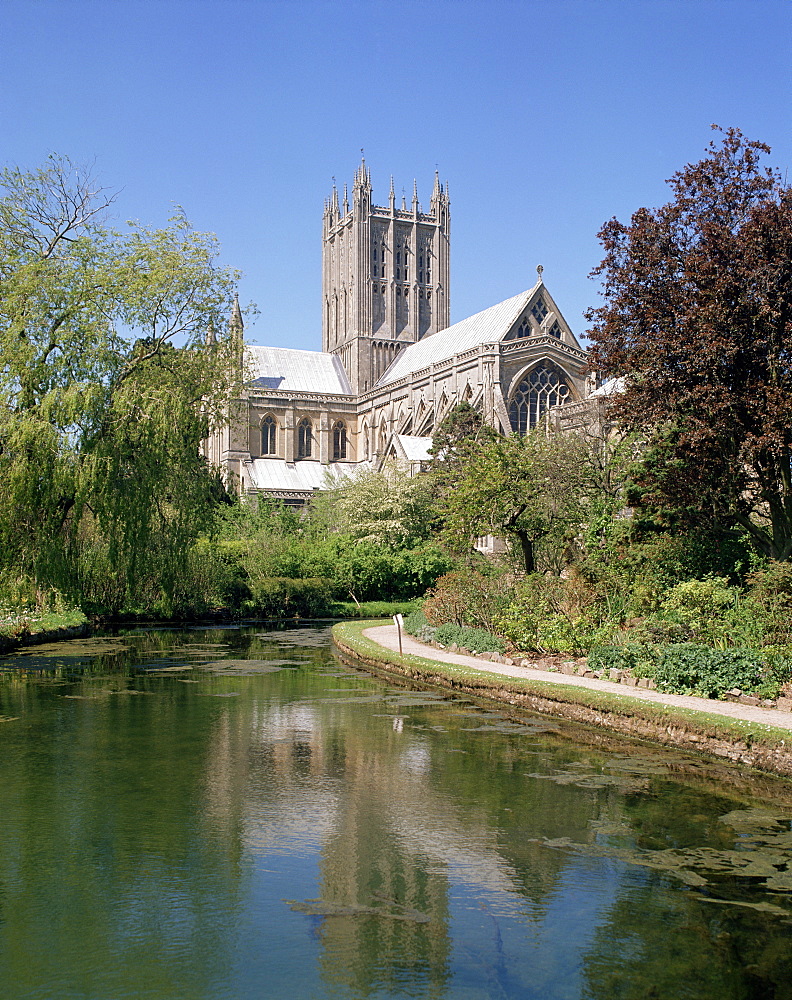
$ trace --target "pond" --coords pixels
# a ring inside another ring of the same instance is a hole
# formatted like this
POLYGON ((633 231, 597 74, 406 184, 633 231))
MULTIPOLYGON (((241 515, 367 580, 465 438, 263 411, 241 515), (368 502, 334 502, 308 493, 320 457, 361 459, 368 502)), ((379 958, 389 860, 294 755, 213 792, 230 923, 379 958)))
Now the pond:
POLYGON ((544 718, 511 719, 470 702, 384 682, 334 658, 327 627, 145 630, 34 648, 0 659, 0 992, 4 1000, 237 1000, 251 998, 594 998, 598 1000, 792 998, 792 792, 788 783, 733 774, 690 756, 614 740, 599 748, 587 734, 544 718))

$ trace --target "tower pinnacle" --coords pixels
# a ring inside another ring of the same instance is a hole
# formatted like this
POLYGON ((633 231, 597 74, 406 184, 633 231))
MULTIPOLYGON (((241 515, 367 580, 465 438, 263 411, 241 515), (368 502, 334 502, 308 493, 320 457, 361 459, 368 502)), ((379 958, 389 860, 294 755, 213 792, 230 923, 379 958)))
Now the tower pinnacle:
POLYGON ((235 292, 231 315, 229 323, 229 327, 233 330, 237 330, 240 334, 245 329, 237 292, 235 292))

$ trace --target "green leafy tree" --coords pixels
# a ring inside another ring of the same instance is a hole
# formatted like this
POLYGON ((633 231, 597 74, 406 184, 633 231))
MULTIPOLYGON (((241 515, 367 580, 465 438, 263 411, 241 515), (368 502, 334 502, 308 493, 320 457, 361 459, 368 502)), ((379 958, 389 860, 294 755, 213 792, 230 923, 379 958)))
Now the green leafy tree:
POLYGON ((762 553, 784 561, 792 556, 792 193, 777 172, 760 164, 769 147, 745 139, 737 129, 729 129, 701 161, 684 167, 669 180, 674 198, 659 209, 640 208, 626 225, 612 218, 599 233, 606 255, 594 274, 603 280, 604 305, 590 311, 593 365, 603 374, 624 378, 624 391, 612 396, 611 413, 624 429, 643 435, 648 444, 646 459, 633 476, 643 503, 685 523, 739 525, 762 553))
POLYGON ((165 229, 152 230, 133 223, 125 233, 113 230, 105 220, 113 199, 66 159, 54 157, 38 171, 5 170, 0 173, 0 459, 0 565, 80 597, 82 555, 87 547, 103 546, 114 574, 126 583, 117 592, 130 591, 145 572, 153 570, 168 590, 185 546, 208 519, 217 484, 199 453, 199 442, 218 419, 241 370, 235 347, 228 339, 212 345, 204 344, 208 327, 220 328, 229 307, 235 274, 216 265, 217 245, 214 236, 195 232, 180 211, 165 229))
POLYGON ((319 494, 312 503, 310 518, 313 529, 321 533, 327 530, 346 533, 358 540, 364 540, 396 549, 421 543, 430 537, 435 516, 433 480, 428 474, 412 477, 390 464, 380 471, 368 470, 329 479, 326 490, 319 494))
POLYGON ((469 456, 443 502, 444 534, 454 549, 462 551, 470 548, 477 537, 489 534, 510 538, 518 547, 525 573, 536 571, 538 544, 552 536, 561 536, 573 525, 580 524, 586 517, 587 498, 591 487, 591 469, 585 444, 575 435, 557 435, 546 437, 542 429, 525 436, 499 437, 480 444, 469 456))
POLYGON ((433 456, 432 465, 440 489, 452 484, 457 473, 479 446, 498 438, 498 433, 492 428, 485 424, 481 413, 468 402, 462 402, 453 407, 446 415, 435 430, 429 452, 433 456))

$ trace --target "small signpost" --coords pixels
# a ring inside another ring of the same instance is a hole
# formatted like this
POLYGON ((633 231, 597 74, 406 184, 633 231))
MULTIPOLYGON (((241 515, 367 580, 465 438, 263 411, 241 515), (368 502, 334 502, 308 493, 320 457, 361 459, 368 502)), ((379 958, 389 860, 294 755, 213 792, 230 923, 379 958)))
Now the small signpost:
POLYGON ((399 654, 401 658, 403 654, 402 651, 402 637, 403 617, 400 613, 393 616, 393 620, 397 627, 399 644, 399 654))

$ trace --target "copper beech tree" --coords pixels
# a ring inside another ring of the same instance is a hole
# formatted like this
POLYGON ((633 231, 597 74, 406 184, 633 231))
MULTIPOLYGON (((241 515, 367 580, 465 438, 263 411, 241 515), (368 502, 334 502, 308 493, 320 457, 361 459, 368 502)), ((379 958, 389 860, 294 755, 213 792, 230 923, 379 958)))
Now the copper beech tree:
POLYGON ((743 528, 761 553, 781 561, 792 557, 792 478, 790 472, 792 436, 792 190, 762 160, 770 151, 766 144, 747 140, 738 129, 729 129, 710 145, 705 158, 678 171, 668 182, 674 198, 658 209, 638 209, 628 225, 612 218, 599 233, 606 255, 592 276, 601 278, 604 304, 590 311, 593 367, 603 376, 623 378, 624 391, 612 396, 612 414, 624 430, 638 432, 648 444, 639 482, 645 503, 682 511, 689 521, 743 528))

